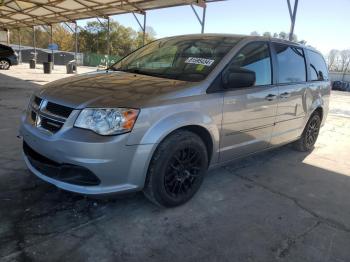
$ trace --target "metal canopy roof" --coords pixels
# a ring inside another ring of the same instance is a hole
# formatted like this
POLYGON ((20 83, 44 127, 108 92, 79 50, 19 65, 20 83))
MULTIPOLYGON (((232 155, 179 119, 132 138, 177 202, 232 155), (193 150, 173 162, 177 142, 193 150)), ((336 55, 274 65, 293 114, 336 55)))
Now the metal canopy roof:
POLYGON ((132 12, 139 13, 143 13, 148 10, 170 7, 192 4, 196 4, 202 6, 209 2, 221 1, 219 0, 0 0, 0 27, 7 28, 15 28, 39 25, 48 25, 63 22, 71 22, 82 19, 97 17, 106 17, 112 15, 124 14, 132 12))

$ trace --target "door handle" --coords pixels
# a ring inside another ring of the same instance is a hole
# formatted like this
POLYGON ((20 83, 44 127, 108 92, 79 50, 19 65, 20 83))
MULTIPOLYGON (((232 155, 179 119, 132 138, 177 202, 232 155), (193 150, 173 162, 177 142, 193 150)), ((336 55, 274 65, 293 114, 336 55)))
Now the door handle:
POLYGON ((285 99, 286 98, 290 97, 292 95, 288 92, 283 92, 285 93, 280 94, 280 97, 285 99))
POLYGON ((273 94, 270 94, 266 96, 265 99, 269 101, 272 101, 276 99, 277 97, 277 96, 273 94))

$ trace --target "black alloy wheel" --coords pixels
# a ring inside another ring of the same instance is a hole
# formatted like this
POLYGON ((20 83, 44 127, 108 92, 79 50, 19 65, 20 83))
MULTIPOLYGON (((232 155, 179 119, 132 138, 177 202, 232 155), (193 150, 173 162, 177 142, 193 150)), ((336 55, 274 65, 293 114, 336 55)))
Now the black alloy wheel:
POLYGON ((313 117, 309 123, 308 124, 306 132, 306 138, 305 136, 306 142, 305 140, 306 146, 306 147, 310 148, 313 147, 317 139, 319 133, 320 127, 320 120, 318 116, 317 117, 313 117))
POLYGON ((200 172, 203 165, 203 160, 200 156, 200 152, 195 148, 189 146, 180 149, 175 153, 169 162, 164 178, 164 185, 166 190, 168 194, 175 198, 181 197, 191 193, 191 191, 196 184, 200 172))
POLYGON ((313 149, 319 134, 320 129, 321 125, 321 120, 322 122, 319 112, 314 112, 316 113, 312 114, 310 118, 305 127, 301 137, 295 142, 294 143, 295 148, 299 151, 304 152, 310 151, 313 149))
POLYGON ((208 154, 207 149, 202 139, 194 133, 186 130, 177 130, 164 139, 157 148, 152 158, 148 171, 144 192, 147 198, 158 205, 168 207, 178 206, 189 200, 197 192, 201 185, 208 166, 208 154))

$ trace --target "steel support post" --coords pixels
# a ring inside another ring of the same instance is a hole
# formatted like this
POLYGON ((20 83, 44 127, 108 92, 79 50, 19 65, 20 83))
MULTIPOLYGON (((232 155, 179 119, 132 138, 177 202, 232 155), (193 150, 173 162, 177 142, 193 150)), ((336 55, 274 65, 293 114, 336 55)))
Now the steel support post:
POLYGON ((143 11, 141 14, 142 14, 144 19, 143 18, 143 23, 142 25, 139 19, 135 14, 133 11, 132 13, 135 19, 139 25, 140 29, 141 28, 143 35, 142 41, 142 45, 145 45, 146 29, 146 12, 143 11))
POLYGON ((76 74, 78 71, 78 28, 77 23, 78 22, 74 21, 75 25, 75 58, 76 74))
MULTIPOLYGON (((52 48, 54 46, 52 46, 53 44, 53 28, 51 24, 50 26, 50 42, 52 48)), ((54 59, 55 61, 54 56, 54 51, 53 48, 51 52, 52 56, 52 69, 54 69, 54 59)))
POLYGON ((107 20, 107 52, 106 67, 107 68, 109 67, 110 51, 110 18, 108 15, 107 20))
POLYGON ((202 27, 201 32, 203 35, 205 27, 206 12, 206 6, 203 7, 202 22, 202 26, 201 24, 202 27))
POLYGON ((34 55, 33 59, 35 60, 37 59, 36 44, 36 35, 35 26, 33 26, 33 43, 34 51, 34 55))
POLYGON ((146 12, 145 11, 143 15, 144 17, 143 29, 142 27, 143 30, 143 47, 145 44, 146 30, 146 12))
POLYGON ((19 57, 18 57, 20 65, 22 62, 22 55, 21 51, 22 47, 21 42, 21 32, 20 28, 18 28, 18 32, 19 46, 19 54, 18 52, 19 57))
POLYGON ((192 3, 191 5, 190 5, 193 11, 196 16, 197 19, 201 26, 201 33, 203 34, 205 29, 205 25, 206 13, 206 4, 204 4, 201 6, 203 9, 202 13, 202 17, 201 19, 197 11, 194 7, 192 3))
POLYGON ((295 0, 294 5, 293 11, 291 5, 290 0, 287 0, 288 8, 290 16, 291 22, 291 24, 289 36, 289 40, 292 41, 293 39, 294 29, 296 20, 296 16, 298 7, 298 0, 295 0))
POLYGON ((7 45, 10 45, 10 29, 7 29, 7 45))

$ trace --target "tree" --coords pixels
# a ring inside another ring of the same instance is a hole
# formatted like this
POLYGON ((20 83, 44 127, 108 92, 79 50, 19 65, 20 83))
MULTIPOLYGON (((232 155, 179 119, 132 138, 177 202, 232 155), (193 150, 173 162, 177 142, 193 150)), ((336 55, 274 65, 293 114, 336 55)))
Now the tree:
MULTIPOLYGON (((111 20, 110 23, 110 31, 109 40, 110 38, 109 46, 111 55, 124 56, 142 45, 143 41, 143 32, 137 32, 131 28, 122 26, 118 22, 111 20)), ((79 34, 80 52, 89 52, 102 54, 106 54, 108 49, 107 36, 107 22, 102 22, 102 24, 96 21, 86 23, 88 24, 83 28, 79 34)), ((145 37, 145 44, 155 39, 155 32, 152 27, 147 27, 145 37)))
POLYGON ((271 32, 264 32, 263 35, 265 37, 271 38, 272 36, 271 32))
POLYGON ((252 31, 250 35, 255 36, 259 36, 260 35, 257 31, 253 31, 253 33, 252 31))
MULTIPOLYGON (((90 53, 107 54, 108 47, 107 38, 107 20, 101 23, 97 21, 89 21, 84 27, 79 30, 78 39, 78 46, 79 52, 90 53)), ((143 41, 143 32, 138 32, 129 27, 122 26, 117 21, 110 20, 110 39, 109 46, 111 55, 124 56, 142 45, 143 41)), ((73 32, 63 24, 55 24, 53 27, 53 42, 58 44, 60 50, 65 51, 75 51, 75 36, 73 32)), ((48 44, 50 43, 50 37, 49 30, 43 26, 36 26, 36 46, 39 48, 48 48, 48 44)), ((33 46, 33 32, 32 28, 21 28, 21 45, 33 46)), ((155 39, 156 33, 152 27, 146 27, 145 44, 155 39)), ((19 44, 18 30, 13 30, 11 33, 11 43, 19 44)))
POLYGON ((55 43, 58 45, 59 49, 60 50, 67 51, 71 51, 75 50, 75 37, 69 29, 64 26, 63 26, 60 24, 55 24, 57 25, 53 25, 53 43, 55 43))
POLYGON ((282 31, 282 32, 279 33, 278 37, 281 39, 288 40, 288 34, 282 31))
POLYGON ((335 64, 336 60, 336 58, 337 58, 339 54, 339 50, 333 49, 329 52, 327 59, 328 65, 328 70, 332 70, 335 64))
POLYGON ((342 72, 346 72, 348 70, 350 62, 350 50, 348 49, 346 50, 344 50, 340 51, 339 56, 340 54, 341 64, 341 70, 342 72))
MULTIPOLYGON (((291 41, 298 42, 298 39, 296 34, 293 34, 292 37, 291 41)), ((288 35, 288 41, 289 39, 289 33, 288 35)))
MULTIPOLYGON (((156 34, 153 28, 151 27, 146 27, 145 41, 145 45, 146 44, 154 40, 156 34)), ((143 33, 142 31, 138 31, 137 33, 136 42, 137 47, 138 47, 142 46, 143 42, 143 33)))
MULTIPOLYGON (((53 43, 58 44, 60 50, 67 51, 72 51, 74 48, 74 36, 66 27, 61 24, 54 24, 53 27, 53 43)), ((47 48, 51 40, 50 37, 50 28, 45 26, 36 26, 35 30, 36 42, 36 47, 41 48, 47 48)), ((25 46, 34 46, 33 39, 33 28, 20 28, 21 40, 21 44, 25 46)), ((19 44, 19 39, 18 30, 12 30, 10 38, 12 43, 19 44)))
POLYGON ((327 58, 328 69, 331 71, 339 72, 343 72, 344 74, 350 70, 350 49, 340 50, 333 49, 328 53, 327 58))
MULTIPOLYGON (((278 38, 286 40, 289 40, 289 34, 283 31, 278 34, 276 32, 272 34, 273 33, 266 31, 268 32, 264 32, 263 35, 265 37, 267 37, 272 38, 270 37, 278 38)), ((298 38, 296 34, 293 34, 292 41, 297 42, 299 41, 298 40, 298 38)), ((250 35, 257 36, 261 35, 256 31, 252 31, 250 35)), ((302 40, 298 43, 305 44, 306 44, 306 41, 304 40, 302 40)))

